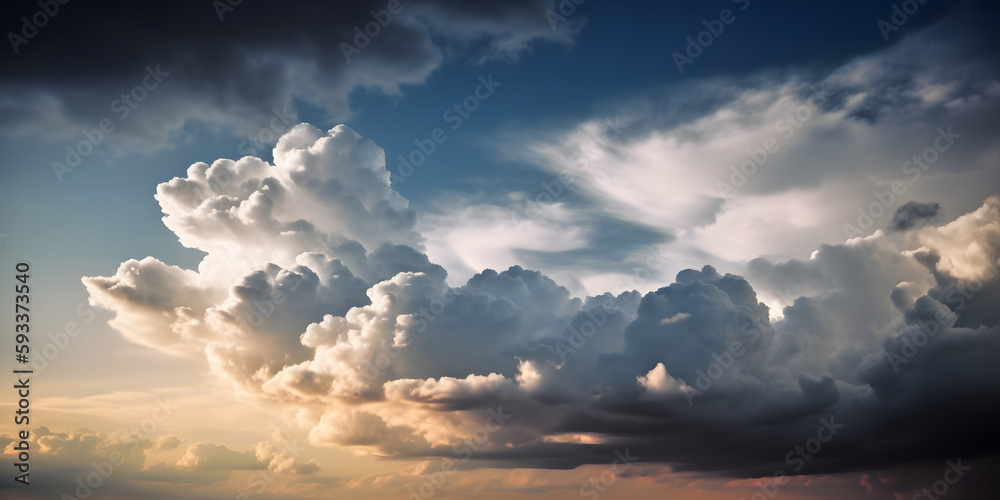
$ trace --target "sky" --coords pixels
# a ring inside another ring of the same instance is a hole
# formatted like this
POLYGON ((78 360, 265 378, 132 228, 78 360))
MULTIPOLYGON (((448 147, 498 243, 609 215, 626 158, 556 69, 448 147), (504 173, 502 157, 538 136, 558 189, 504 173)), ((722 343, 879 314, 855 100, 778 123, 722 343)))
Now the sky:
POLYGON ((1000 468, 1000 196, 1000 11, 994 2, 927 0, 808 2, 737 0, 614 3, 600 0, 273 2, 238 0, 156 3, 37 0, 4 3, 0 60, 0 258, 5 339, 0 364, 9 384, 0 400, 0 499, 567 499, 993 499, 1000 468))

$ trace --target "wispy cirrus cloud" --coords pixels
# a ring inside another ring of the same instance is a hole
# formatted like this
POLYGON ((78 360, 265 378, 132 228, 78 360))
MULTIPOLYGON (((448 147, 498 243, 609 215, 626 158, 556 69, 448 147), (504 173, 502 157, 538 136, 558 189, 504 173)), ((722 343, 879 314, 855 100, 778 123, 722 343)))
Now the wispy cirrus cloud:
POLYGON ((891 214, 911 200, 932 200, 948 213, 960 213, 973 209, 998 181, 995 154, 997 139, 986 131, 1000 101, 1000 79, 993 56, 968 50, 969 40, 953 36, 966 20, 957 14, 925 29, 915 29, 899 42, 820 71, 814 68, 763 69, 752 75, 722 76, 665 88, 661 96, 619 101, 608 106, 613 113, 550 130, 519 130, 501 137, 497 149, 515 160, 529 163, 555 179, 561 176, 572 179, 557 199, 542 198, 530 218, 524 215, 527 200, 534 200, 543 188, 488 197, 457 194, 444 211, 434 210, 420 221, 422 233, 436 235, 428 254, 452 270, 472 273, 476 267, 503 266, 515 259, 557 277, 572 276, 581 281, 575 291, 651 289, 683 268, 709 264, 735 273, 757 256, 806 257, 819 245, 893 228, 891 214), (526 233, 475 253, 456 250, 484 245, 476 230, 504 219, 522 222, 522 227, 564 227, 557 234, 576 235, 571 243, 526 233), (952 143, 918 179, 905 164, 934 144, 943 129, 952 143), (859 225, 859 206, 867 218, 869 205, 882 193, 886 202, 859 225), (972 196, 940 196, 942 185, 961 186, 972 196), (581 263, 582 255, 602 256, 603 269, 581 263), (454 254, 468 255, 478 266, 457 263, 454 254), (895 181, 902 185, 899 195, 889 191, 895 181), (603 245, 613 235, 619 244, 603 245), (845 223, 861 230, 845 232, 845 223))

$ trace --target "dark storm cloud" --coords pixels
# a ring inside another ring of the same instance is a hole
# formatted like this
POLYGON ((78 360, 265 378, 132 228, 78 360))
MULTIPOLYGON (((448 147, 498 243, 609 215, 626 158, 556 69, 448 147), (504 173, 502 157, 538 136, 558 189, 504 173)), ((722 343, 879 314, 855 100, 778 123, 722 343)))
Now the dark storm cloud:
POLYGON ((924 203, 915 201, 911 201, 901 206, 894 213, 891 223, 891 229, 896 230, 907 230, 924 224, 930 222, 939 216, 941 212, 941 206, 936 202, 924 203))
MULTIPOLYGON (((284 114, 294 98, 316 105, 334 119, 345 119, 351 111, 347 96, 357 87, 395 94, 401 85, 421 84, 444 61, 444 52, 464 52, 478 59, 514 59, 538 40, 570 41, 571 27, 553 32, 544 15, 550 0, 510 0, 495 2, 399 2, 396 15, 387 11, 387 0, 352 2, 243 2, 231 7, 223 0, 211 1, 135 4, 131 2, 67 3, 25 42, 14 40, 1 52, 4 70, 0 82, 1 132, 64 138, 115 114, 111 102, 142 82, 147 65, 167 74, 164 83, 140 103, 142 119, 134 118, 115 135, 117 141, 126 136, 158 147, 191 119, 249 134, 267 126, 272 114, 284 114), (373 36, 357 35, 368 27, 373 36), (389 19, 383 28, 375 18, 389 19), (343 45, 359 47, 357 52, 343 45)), ((36 2, 21 2, 17 5, 5 4, 5 29, 20 37, 22 15, 30 19, 40 9, 36 2)))
MULTIPOLYGON (((880 342, 862 323, 878 318, 887 302, 880 299, 866 311, 858 306, 891 289, 890 270, 865 283, 863 275, 889 256, 873 247, 851 249, 838 245, 823 250, 814 267, 850 275, 829 277, 842 282, 813 297, 800 297, 777 322, 762 318, 751 288, 740 276, 720 276, 709 268, 682 272, 675 284, 646 295, 638 306, 638 317, 625 328, 625 350, 602 356, 592 383, 609 385, 600 404, 579 402, 573 412, 508 401, 504 408, 521 418, 510 426, 541 427, 547 433, 591 433, 609 438, 604 444, 536 443, 510 449, 494 448, 477 455, 488 466, 568 468, 587 463, 601 463, 623 448, 646 461, 671 463, 676 470, 707 471, 729 476, 772 476, 778 471, 789 474, 818 474, 877 469, 908 463, 936 463, 962 456, 967 460, 992 456, 1000 445, 1000 434, 993 423, 1000 414, 1000 374, 994 361, 1000 353, 1000 319, 980 306, 994 299, 1000 275, 991 273, 963 285, 938 283, 923 297, 901 311, 904 319, 897 331, 880 342), (669 372, 696 388, 701 375, 708 372, 711 385, 688 406, 679 395, 641 398, 641 388, 628 384, 657 361, 665 363, 669 372), (725 342, 740 339, 746 352, 725 361, 725 342), (663 326, 660 320, 687 311, 689 318, 663 326), (718 378, 707 367, 732 363, 718 378), (749 335, 738 327, 746 321, 756 325, 749 335), (875 351, 858 353, 858 343, 873 346, 875 351), (855 311, 856 319, 839 314, 839 310, 855 311), (857 294, 868 287, 874 289, 869 296, 857 294), (848 260, 836 253, 855 253, 848 260)), ((794 261, 775 273, 789 274, 806 263, 794 261)), ((502 439, 517 435, 518 429, 506 429, 502 439)), ((571 358, 564 370, 580 362, 571 358)), ((989 460, 981 466, 997 470, 989 460)))

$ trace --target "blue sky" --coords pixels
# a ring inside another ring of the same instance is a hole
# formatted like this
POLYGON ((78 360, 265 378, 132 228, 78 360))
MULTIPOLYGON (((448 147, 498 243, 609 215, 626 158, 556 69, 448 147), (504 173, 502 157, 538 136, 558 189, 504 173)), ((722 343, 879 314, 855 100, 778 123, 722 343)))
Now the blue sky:
POLYGON ((15 3, 4 7, 8 34, 0 76, 0 144, 5 154, 0 200, 3 266, 30 261, 35 357, 73 320, 84 330, 48 362, 36 393, 38 461, 52 471, 33 492, 5 482, 3 493, 27 499, 68 493, 94 460, 128 443, 130 426, 148 416, 150 401, 173 397, 181 407, 103 488, 107 498, 157 498, 181 487, 190 498, 229 498, 249 491, 256 469, 278 475, 260 498, 408 496, 500 405, 512 411, 446 487, 421 498, 545 498, 586 493, 616 451, 631 449, 642 457, 638 472, 618 473, 607 498, 748 498, 790 463, 783 451, 812 437, 821 418, 853 423, 783 489, 790 498, 910 498, 958 456, 980 471, 955 485, 954 498, 980 498, 997 461, 996 405, 975 406, 996 395, 998 263, 1000 217, 1000 72, 995 5, 972 1, 778 2, 633 2, 510 0, 489 3, 407 2, 350 61, 341 51, 387 2, 261 4, 220 1, 161 6, 59 4, 15 3), (53 167, 103 122, 113 126, 71 172, 53 167), (944 332, 916 358, 905 354, 928 320, 944 332), (434 151, 409 174, 401 174, 399 160, 433 143, 434 151), (703 374, 728 351, 736 364, 707 383, 703 374), (288 442, 305 442, 303 455, 279 451, 288 442), (256 314, 265 316, 248 337, 239 332, 256 314), (580 345, 575 332, 592 327, 598 332, 580 345), (123 91, 137 101, 125 114, 123 91), (370 371, 389 352, 392 363, 370 371))

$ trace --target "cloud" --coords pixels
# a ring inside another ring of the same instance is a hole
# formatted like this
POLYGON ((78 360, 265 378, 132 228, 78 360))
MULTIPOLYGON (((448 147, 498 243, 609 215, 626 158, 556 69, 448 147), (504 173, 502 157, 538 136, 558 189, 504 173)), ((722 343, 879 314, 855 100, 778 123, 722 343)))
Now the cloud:
POLYGON ((910 201, 898 207, 893 215, 891 228, 895 230, 907 230, 917 226, 922 225, 933 220, 939 216, 941 212, 941 206, 937 203, 932 202, 928 203, 923 203, 915 201, 910 201))
POLYGON ((155 440, 153 447, 150 449, 153 451, 169 451, 178 448, 183 443, 182 439, 176 436, 161 436, 155 440))
POLYGON ((218 470, 252 470, 264 467, 252 452, 238 452, 231 450, 224 446, 210 443, 198 443, 189 446, 186 453, 175 463, 176 467, 187 470, 205 471, 218 470))
MULTIPOLYGON (((64 432, 54 432, 46 427, 32 429, 28 445, 31 455, 32 470, 30 487, 13 492, 19 485, 8 484, 3 492, 13 494, 13 498, 53 498, 68 495, 82 498, 97 494, 110 498, 147 498, 154 499, 181 496, 200 499, 218 498, 220 486, 232 475, 245 471, 265 471, 271 480, 282 477, 293 484, 318 472, 319 468, 315 461, 297 458, 298 451, 283 439, 258 442, 252 451, 236 451, 219 444, 203 442, 190 445, 173 463, 160 462, 149 464, 151 456, 177 455, 174 451, 185 440, 176 436, 164 436, 151 440, 123 429, 107 434, 82 428, 64 432), (165 494, 161 488, 163 483, 171 485, 171 492, 165 494), (35 472, 35 467, 46 472, 41 478, 35 472)), ((3 435, 0 440, 4 445, 0 458, 0 463, 12 469, 18 453, 14 446, 22 446, 20 438, 3 435)), ((272 493, 281 488, 272 485, 272 493)))
POLYGON ((253 157, 191 165, 187 176, 159 185, 156 196, 164 212, 164 223, 177 234, 182 244, 208 252, 199 273, 169 266, 151 257, 124 262, 113 277, 84 279, 94 305, 121 311, 111 325, 142 345, 156 346, 178 354, 200 353, 218 330, 237 336, 260 331, 252 341, 288 350, 298 344, 277 334, 285 328, 301 329, 327 312, 345 313, 349 307, 366 302, 364 292, 370 285, 403 269, 444 273, 413 249, 396 243, 408 243, 419 248, 419 238, 412 228, 416 216, 401 196, 390 188, 382 150, 342 125, 327 135, 303 124, 284 135, 276 148, 275 167, 253 157), (330 259, 320 256, 328 246, 340 259, 330 259), (344 262, 368 281, 353 275, 344 262), (287 302, 292 308, 274 306, 287 302))
POLYGON ((878 203, 860 235, 895 229, 891 214, 913 200, 936 199, 943 213, 968 213, 1000 183, 995 156, 998 145, 991 119, 1000 104, 1000 74, 994 57, 969 48, 981 35, 967 32, 965 14, 955 11, 936 23, 913 31, 895 43, 833 63, 823 69, 794 66, 664 85, 659 93, 606 103, 604 113, 553 127, 516 129, 496 139, 496 154, 536 168, 544 183, 533 190, 512 180, 509 194, 498 196, 466 195, 421 217, 420 231, 434 240, 427 248, 428 256, 464 278, 485 267, 507 267, 511 262, 541 270, 584 294, 632 289, 652 290, 682 269, 708 264, 723 271, 738 272, 746 262, 760 256, 784 259, 805 257, 821 244, 839 242, 856 235, 845 232, 845 222, 858 227, 859 213, 878 203), (962 136, 944 152, 917 178, 908 170, 946 128, 962 136), (520 221, 521 233, 512 238, 504 221, 520 221), (498 227, 495 237, 483 235, 482 227, 498 227), (559 237, 539 237, 538 232, 556 233, 559 237), (621 241, 608 246, 612 234, 621 241))
MULTIPOLYGON (((150 258, 123 263, 114 277, 83 278, 95 305, 115 312, 111 325, 132 340, 169 353, 203 356, 214 375, 278 412, 292 410, 314 445, 348 447, 360 453, 397 458, 456 457, 470 466, 564 468, 607 462, 616 450, 628 449, 648 463, 665 463, 676 469, 750 478, 774 473, 813 474, 875 469, 912 461, 984 456, 996 442, 989 429, 1000 411, 989 396, 997 390, 1000 320, 991 305, 999 292, 1000 197, 989 197, 979 208, 941 227, 925 227, 901 243, 882 232, 820 247, 807 259, 754 259, 745 269, 749 279, 708 266, 680 271, 672 283, 645 294, 634 291, 577 298, 544 274, 513 266, 504 271, 482 270, 460 286, 449 286, 445 270, 424 256, 406 201, 389 187, 381 150, 343 125, 324 133, 302 124, 280 139, 273 166, 254 158, 197 165, 157 189, 166 224, 184 243, 208 252, 196 271, 172 267, 150 258), (837 431, 814 458, 790 461, 788 453, 819 433, 837 431), (774 315, 758 294, 785 297, 781 315, 774 315)), ((194 444, 173 468, 190 472, 264 466, 308 473, 316 465, 276 462, 268 447, 242 453, 214 444, 194 444)))
POLYGON ((930 248, 937 261, 934 269, 944 275, 949 275, 961 280, 981 279, 993 272, 996 263, 995 256, 1000 248, 1000 199, 995 195, 987 199, 981 207, 941 227, 925 227, 917 235, 919 243, 930 248))
MULTIPOLYGON (((250 137, 239 148, 242 154, 260 154, 273 139, 295 121, 296 103, 309 103, 331 120, 344 121, 353 114, 348 95, 359 89, 400 97, 405 86, 423 84, 450 57, 459 56, 481 61, 498 59, 513 61, 539 43, 572 43, 579 22, 552 31, 543 13, 555 3, 549 0, 507 0, 482 6, 450 1, 402 2, 398 14, 388 13, 385 0, 333 5, 317 1, 292 5, 207 3, 152 7, 139 15, 130 12, 128 2, 107 2, 89 9, 64 8, 56 15, 73 21, 54 23, 41 35, 3 55, 11 69, 0 82, 0 135, 58 141, 80 140, 80 129, 96 129, 101 119, 108 118, 117 127, 100 148, 107 154, 147 152, 189 139, 196 129, 250 137), (149 65, 166 74, 156 88, 140 94, 142 99, 122 98, 143 81, 149 65), (114 27, 92 31, 92 26, 114 27)), ((38 7, 34 3, 11 12, 11 18, 30 17, 38 7)))
MULTIPOLYGON (((141 471, 145 451, 149 443, 133 436, 125 439, 111 438, 103 433, 81 428, 71 430, 67 432, 54 432, 45 426, 30 430, 31 437, 27 441, 31 456, 32 473, 29 478, 31 482, 29 487, 31 498, 52 498, 64 493, 68 494, 100 488, 113 490, 125 485, 141 471), (34 469, 46 471, 44 480, 38 479, 34 469)), ((13 436, 0 455, 0 462, 13 471, 19 453, 14 447, 23 445, 19 436, 13 436)), ((7 488, 20 487, 11 483, 7 488)), ((9 441, 5 435, 0 441, 9 441)))
POLYGON ((662 362, 658 364, 644 376, 637 377, 638 382, 647 392, 655 394, 664 394, 680 392, 693 392, 692 388, 683 382, 669 375, 666 370, 665 366, 662 362))

